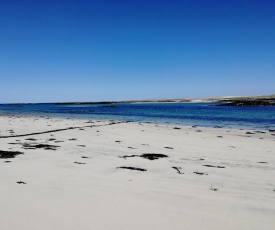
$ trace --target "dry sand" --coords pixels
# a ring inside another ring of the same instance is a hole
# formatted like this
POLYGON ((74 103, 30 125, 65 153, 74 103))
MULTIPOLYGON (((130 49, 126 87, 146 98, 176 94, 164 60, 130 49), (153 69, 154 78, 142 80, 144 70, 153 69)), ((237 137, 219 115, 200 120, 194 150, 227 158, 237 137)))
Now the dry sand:
POLYGON ((275 132, 267 132, 263 133, 245 130, 178 126, 178 130, 173 126, 138 123, 124 123, 105 121, 74 120, 38 117, 0 116, 0 148, 3 152, 0 159, 0 225, 3 230, 43 230, 94 229, 98 230, 123 229, 163 230, 202 229, 216 230, 225 229, 275 229, 275 132), (146 155, 151 159, 140 157, 144 153, 168 155, 166 157, 157 159, 151 158, 159 155, 146 155), (18 151, 23 153, 11 158, 4 158, 11 155, 6 151, 18 151), (118 167, 131 167, 127 169, 118 167), (34 133, 35 135, 23 136, 34 133))

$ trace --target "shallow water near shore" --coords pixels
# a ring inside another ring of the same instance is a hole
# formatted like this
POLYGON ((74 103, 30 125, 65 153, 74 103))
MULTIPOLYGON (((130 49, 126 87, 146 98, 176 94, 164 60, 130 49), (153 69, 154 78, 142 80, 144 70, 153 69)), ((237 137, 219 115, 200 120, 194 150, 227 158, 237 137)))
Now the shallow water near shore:
POLYGON ((183 125, 195 125, 209 127, 242 128, 249 129, 262 129, 266 130, 275 128, 275 107, 270 106, 248 107, 228 107, 216 106, 216 103, 157 103, 135 104, 61 104, 55 104, 4 104, 0 105, 0 114, 30 115, 66 118, 85 119, 110 120, 115 120, 141 122, 150 122, 160 124, 183 125))

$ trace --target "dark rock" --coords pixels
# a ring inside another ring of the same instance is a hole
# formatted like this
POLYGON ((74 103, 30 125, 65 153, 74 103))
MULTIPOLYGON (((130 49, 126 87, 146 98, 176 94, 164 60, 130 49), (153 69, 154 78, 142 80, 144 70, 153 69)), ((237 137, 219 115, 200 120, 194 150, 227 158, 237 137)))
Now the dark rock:
POLYGON ((275 106, 275 104, 273 100, 233 100, 229 101, 229 102, 217 105, 218 106, 275 106))

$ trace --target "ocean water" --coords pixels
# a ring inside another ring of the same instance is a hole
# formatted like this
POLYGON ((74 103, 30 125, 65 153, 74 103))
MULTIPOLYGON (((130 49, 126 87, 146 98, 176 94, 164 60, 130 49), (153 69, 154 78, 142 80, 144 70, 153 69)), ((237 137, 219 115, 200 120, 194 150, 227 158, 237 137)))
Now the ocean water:
POLYGON ((275 129, 275 107, 270 106, 262 107, 242 107, 218 106, 214 103, 148 103, 144 104, 114 104, 110 105, 92 104, 81 105, 73 104, 30 104, 10 105, 4 104, 0 105, 0 114, 15 114, 68 118, 107 120, 116 120, 142 122, 149 122, 161 124, 180 125, 194 125, 210 127, 218 126, 222 127, 233 128, 258 129, 275 129))

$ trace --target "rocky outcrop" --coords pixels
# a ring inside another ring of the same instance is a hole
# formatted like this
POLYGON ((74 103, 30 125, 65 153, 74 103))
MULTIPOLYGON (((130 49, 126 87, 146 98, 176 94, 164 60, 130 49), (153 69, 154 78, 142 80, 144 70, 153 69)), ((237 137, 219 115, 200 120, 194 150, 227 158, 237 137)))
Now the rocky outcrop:
POLYGON ((223 103, 222 104, 218 104, 218 106, 275 106, 275 101, 271 100, 236 100, 234 101, 219 101, 223 103))

